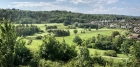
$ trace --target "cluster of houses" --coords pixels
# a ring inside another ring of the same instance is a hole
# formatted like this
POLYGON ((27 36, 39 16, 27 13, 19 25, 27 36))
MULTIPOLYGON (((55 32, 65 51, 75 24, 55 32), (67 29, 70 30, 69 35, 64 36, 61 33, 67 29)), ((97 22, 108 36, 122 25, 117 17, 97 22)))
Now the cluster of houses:
MULTIPOLYGON (((131 22, 125 22, 125 20, 119 20, 118 22, 109 22, 109 21, 92 21, 91 24, 98 24, 99 26, 103 26, 103 27, 109 27, 109 28, 121 28, 121 29, 130 29, 133 30, 134 32, 132 35, 128 36, 128 38, 132 38, 132 39, 140 39, 140 23, 135 23, 135 22, 134 23, 131 23, 131 22), (118 23, 119 22, 119 23, 118 23)), ((137 21, 137 22, 140 22, 140 21, 137 21)))
MULTIPOLYGON (((131 21, 127 21, 123 19, 124 20, 106 20, 96 21, 92 21, 89 23, 83 23, 85 24, 89 24, 98 25, 100 27, 104 27, 113 28, 117 28, 121 29, 119 28, 124 29, 130 29, 134 31, 134 33, 140 33, 140 27, 139 29, 140 25, 140 22, 139 24, 140 20, 136 21, 132 20, 131 21), (132 24, 132 22, 133 22, 133 23, 132 24)), ((74 22, 77 23, 79 22, 74 22)))
MULTIPOLYGON (((136 23, 132 21, 134 23, 128 22, 125 20, 114 20, 116 21, 110 20, 103 20, 101 21, 91 21, 90 23, 86 23, 86 24, 90 24, 97 25, 103 27, 113 28, 117 28, 121 29, 119 28, 124 29, 131 29, 133 32, 133 34, 127 37, 129 38, 136 39, 140 39, 140 23, 136 23)), ((140 22, 140 20, 138 21, 136 22, 140 22)))
POLYGON ((127 29, 131 29, 133 26, 127 23, 128 24, 123 24, 123 25, 115 23, 112 23, 108 26, 111 28, 118 28, 127 29))

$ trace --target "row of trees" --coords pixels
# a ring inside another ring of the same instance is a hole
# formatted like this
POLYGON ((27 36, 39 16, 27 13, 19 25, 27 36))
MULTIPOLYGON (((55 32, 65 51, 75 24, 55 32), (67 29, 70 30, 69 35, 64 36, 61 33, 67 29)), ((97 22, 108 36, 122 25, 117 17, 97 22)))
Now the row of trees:
POLYGON ((21 36, 22 34, 24 36, 29 35, 33 35, 34 33, 43 32, 43 31, 38 28, 38 27, 34 25, 30 25, 26 24, 27 25, 21 24, 23 25, 19 25, 15 26, 16 31, 17 35, 21 36))
POLYGON ((48 29, 47 31, 48 33, 52 33, 55 34, 53 35, 57 37, 66 36, 70 36, 70 31, 68 30, 61 30, 57 29, 51 30, 53 29, 48 29))
POLYGON ((77 13, 65 11, 57 11, 59 10, 51 11, 28 11, 16 9, 12 10, 14 9, 0 9, 0 18, 1 18, 5 17, 3 18, 9 19, 13 22, 25 24, 26 23, 30 23, 28 24, 35 23, 44 23, 48 22, 53 23, 64 23, 64 25, 66 25, 70 24, 74 22, 86 23, 91 21, 94 20, 123 20, 121 19, 130 20, 140 20, 140 17, 130 16, 120 15, 104 14, 87 14, 77 13))
POLYGON ((98 28, 98 25, 92 24, 78 24, 78 27, 81 28, 94 28, 94 29, 98 28))
POLYGON ((44 25, 46 26, 46 30, 49 29, 57 29, 57 26, 56 25, 52 26, 50 26, 44 25))

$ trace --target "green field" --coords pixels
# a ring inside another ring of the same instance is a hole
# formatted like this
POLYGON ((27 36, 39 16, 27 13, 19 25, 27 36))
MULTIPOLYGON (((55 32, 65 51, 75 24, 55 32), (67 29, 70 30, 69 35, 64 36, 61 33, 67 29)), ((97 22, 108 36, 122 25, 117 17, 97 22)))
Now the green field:
MULTIPOLYGON (((93 36, 97 36, 98 34, 110 36, 113 31, 119 31, 121 35, 122 33, 123 35, 126 31, 127 30, 117 29, 110 29, 104 28, 96 30, 97 29, 93 29, 90 31, 85 31, 85 33, 81 33, 82 29, 83 30, 85 29, 77 28, 78 32, 76 35, 73 33, 73 30, 75 29, 69 29, 70 33, 70 36, 68 36, 64 37, 65 41, 67 44, 72 45, 74 44, 72 41, 75 36, 79 36, 83 39, 85 39, 89 38, 93 36)), ((48 34, 45 29, 45 25, 49 26, 50 25, 55 25, 59 28, 57 29, 64 29, 67 27, 62 25, 64 24, 59 24, 53 23, 55 24, 32 24, 38 26, 40 29, 46 31, 43 33, 37 33, 32 36, 26 36, 28 37, 32 37, 39 36, 39 35, 43 36, 48 34)), ((42 44, 42 40, 38 40, 34 39, 32 43, 30 44, 32 45, 26 45, 30 50, 31 48, 31 51, 35 52, 40 48, 38 47, 42 44)), ((102 56, 105 51, 105 50, 91 49, 90 47, 89 52, 90 50, 90 55, 94 55, 95 51, 99 53, 99 55, 101 55, 102 56)), ((118 57, 121 58, 126 58, 127 56, 122 54, 118 54, 118 57)), ((63 38, 63 37, 56 37, 57 40, 61 42, 62 42, 63 38)), ((25 39, 26 42, 28 42, 28 39, 25 39)), ((77 47, 78 49, 78 46, 77 47)))

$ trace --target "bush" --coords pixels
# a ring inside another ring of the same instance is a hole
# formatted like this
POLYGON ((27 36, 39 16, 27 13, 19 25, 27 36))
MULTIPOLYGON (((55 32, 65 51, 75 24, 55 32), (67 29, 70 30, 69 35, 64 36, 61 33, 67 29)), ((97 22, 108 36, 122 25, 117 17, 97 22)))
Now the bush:
POLYGON ((91 44, 86 45, 87 48, 92 48, 93 45, 91 44))
POLYGON ((58 60, 67 61, 71 59, 72 59, 72 58, 77 56, 77 51, 76 51, 74 46, 70 46, 64 43, 61 43, 54 38, 55 37, 49 36, 44 36, 43 40, 43 44, 40 46, 40 50, 39 53, 42 58, 48 59, 54 61, 58 60))
POLYGON ((30 39, 27 44, 27 45, 31 45, 32 41, 32 39, 30 39))
POLYGON ((73 42, 77 44, 77 45, 81 45, 82 41, 82 40, 79 36, 75 36, 75 39, 74 37, 73 42))
POLYGON ((30 67, 39 67, 40 58, 38 54, 38 52, 36 52, 34 56, 31 60, 30 63, 30 67))
POLYGON ((109 50, 105 52, 104 51, 104 55, 108 56, 117 57, 117 52, 113 50, 109 50))
POLYGON ((117 31, 113 31, 111 35, 114 37, 118 35, 119 35, 121 34, 117 31))
POLYGON ((22 65, 27 65, 29 63, 33 56, 30 51, 25 45, 26 42, 23 41, 19 39, 16 44, 14 48, 15 48, 14 51, 15 51, 14 64, 15 66, 22 65))
POLYGON ((70 34, 69 30, 52 30, 53 34, 57 37, 66 36, 70 36, 70 34))
POLYGON ((39 32, 43 33, 44 31, 43 30, 39 30, 39 32))
POLYGON ((57 29, 57 26, 55 25, 53 26, 46 26, 46 30, 49 29, 57 29))
POLYGON ((70 26, 69 24, 68 29, 76 29, 76 27, 71 25, 70 26))
POLYGON ((105 66, 106 65, 106 61, 101 57, 97 57, 99 56, 91 58, 91 63, 94 64, 98 64, 102 66, 105 66))
POLYGON ((36 39, 42 39, 42 36, 36 36, 35 40, 36 39))

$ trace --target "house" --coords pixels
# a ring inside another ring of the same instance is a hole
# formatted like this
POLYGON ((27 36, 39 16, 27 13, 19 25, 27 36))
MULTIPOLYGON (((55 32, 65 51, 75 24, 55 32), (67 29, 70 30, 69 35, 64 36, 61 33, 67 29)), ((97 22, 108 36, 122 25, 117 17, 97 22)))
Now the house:
POLYGON ((127 24, 121 26, 121 28, 126 29, 126 28, 129 29, 133 27, 131 25, 127 23, 127 24))
POLYGON ((120 27, 124 29, 128 27, 125 25, 120 27))
POLYGON ((131 26, 127 26, 128 29, 129 27, 129 29, 133 27, 131 26))
POLYGON ((140 29, 138 27, 134 27, 134 32, 136 33, 140 33, 140 29))
POLYGON ((131 35, 127 38, 134 39, 139 39, 140 37, 140 35, 138 34, 133 34, 131 35))
POLYGON ((98 22, 96 21, 91 21, 91 24, 98 24, 98 22))
POLYGON ((111 29, 112 28, 116 28, 117 26, 117 24, 110 24, 111 29))

